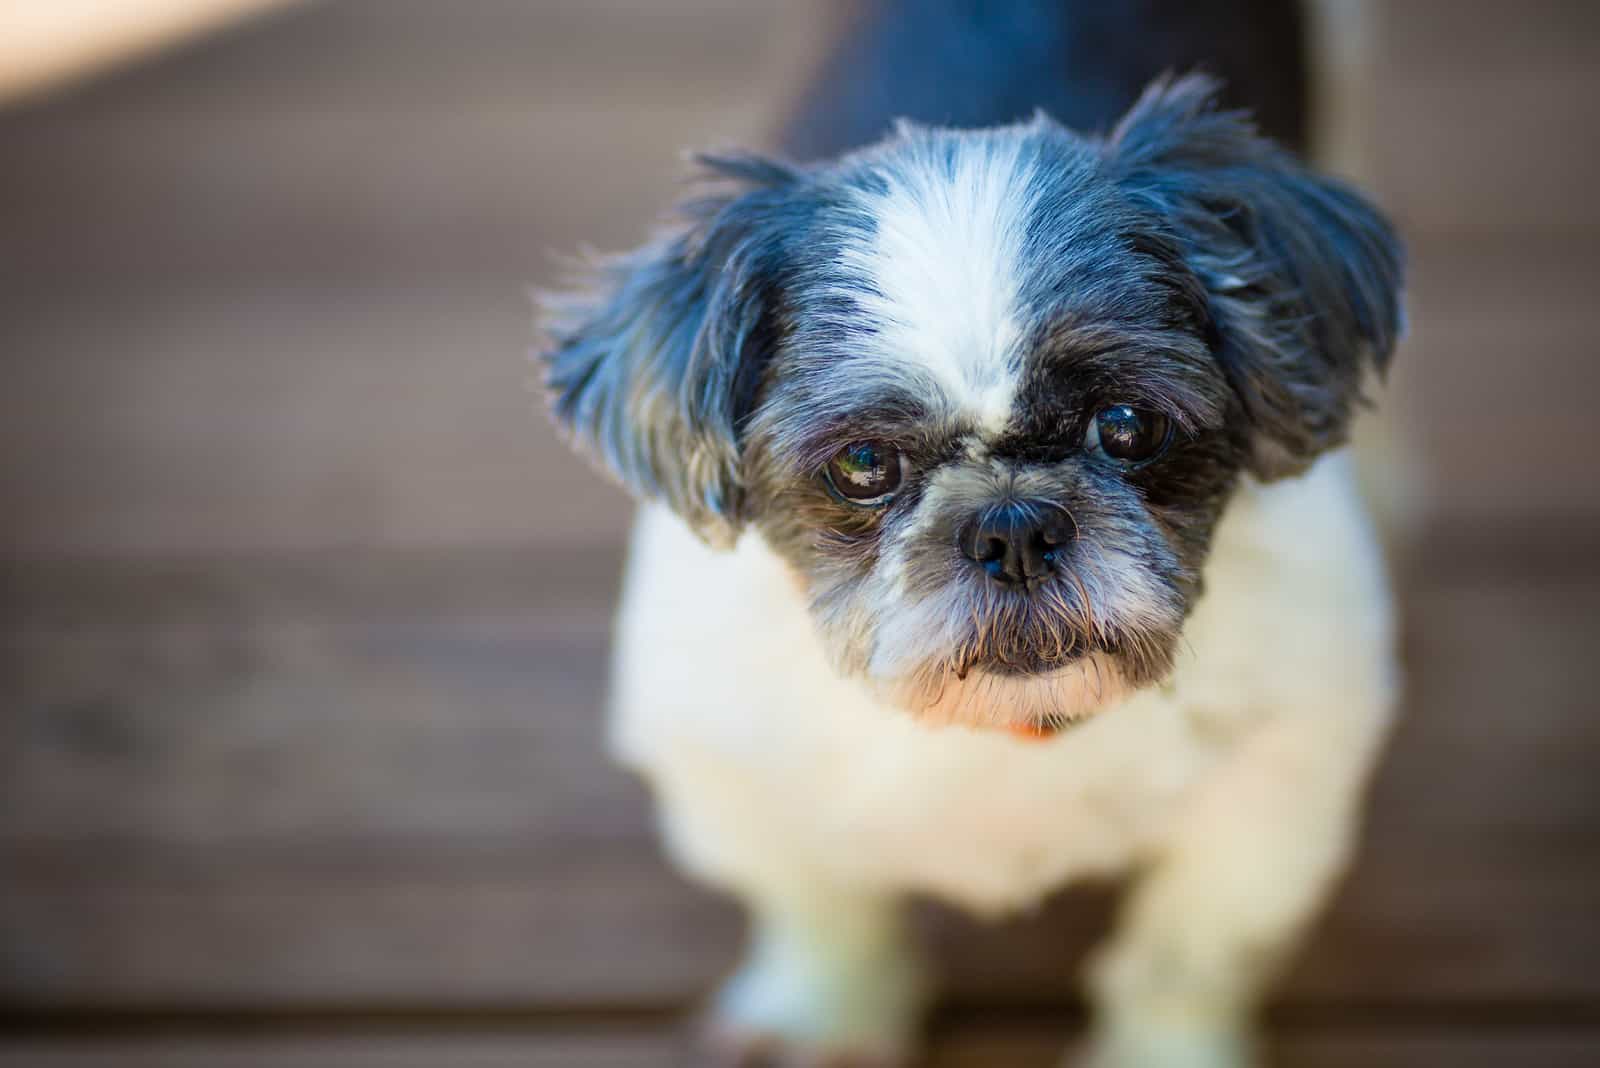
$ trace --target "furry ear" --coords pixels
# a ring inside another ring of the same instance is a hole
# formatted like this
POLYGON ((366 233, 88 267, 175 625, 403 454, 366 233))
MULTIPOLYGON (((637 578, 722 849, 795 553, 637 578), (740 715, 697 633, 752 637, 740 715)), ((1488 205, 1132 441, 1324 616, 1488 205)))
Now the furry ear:
POLYGON ((1402 249, 1390 225, 1368 201, 1339 183, 1310 173, 1289 154, 1258 135, 1243 113, 1215 110, 1217 83, 1201 75, 1154 82, 1104 143, 1105 160, 1128 195, 1164 220, 1205 290, 1217 356, 1256 428, 1253 470, 1268 479, 1300 472, 1325 450, 1343 443, 1368 365, 1380 372, 1386 367, 1401 328, 1402 249))
POLYGON ((710 543, 731 545, 741 524, 740 425, 749 414, 762 373, 778 337, 778 297, 783 271, 783 242, 797 205, 791 192, 799 173, 784 165, 750 157, 698 157, 710 177, 722 179, 722 186, 682 205, 680 223, 653 242, 627 254, 595 264, 587 285, 576 292, 541 296, 549 342, 543 352, 554 415, 578 443, 639 497, 664 500, 710 543))

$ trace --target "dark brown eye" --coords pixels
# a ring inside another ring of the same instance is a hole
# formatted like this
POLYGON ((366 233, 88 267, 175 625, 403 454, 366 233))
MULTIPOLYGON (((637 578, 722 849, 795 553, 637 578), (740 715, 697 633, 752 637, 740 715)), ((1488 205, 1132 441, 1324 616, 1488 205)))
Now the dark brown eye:
POLYGON ((1085 446, 1092 453, 1100 454, 1119 464, 1133 466, 1150 461, 1164 450, 1170 439, 1170 421, 1161 413, 1124 404, 1111 406, 1098 411, 1090 422, 1085 438, 1085 446))
POLYGON ((892 444, 874 441, 852 443, 841 450, 827 463, 824 474, 829 486, 838 497, 854 505, 875 506, 887 504, 899 487, 908 466, 903 453, 892 444))

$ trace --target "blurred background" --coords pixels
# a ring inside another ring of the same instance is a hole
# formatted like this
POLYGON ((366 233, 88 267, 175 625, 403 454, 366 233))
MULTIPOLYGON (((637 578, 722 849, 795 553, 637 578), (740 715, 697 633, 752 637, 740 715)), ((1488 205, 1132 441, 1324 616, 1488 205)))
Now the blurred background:
MULTIPOLYGON (((0 1066, 648 1066, 675 1062, 681 1014, 736 957, 740 925, 731 905, 682 882, 659 860, 644 790, 603 758, 599 711, 627 501, 556 442, 530 386, 531 286, 558 277, 557 253, 632 245, 678 190, 685 147, 770 143, 783 109, 848 15, 848 5, 777 0, 353 0, 31 4, 8 0, 0 16, 0 1066)), ((1600 280, 1600 5, 1584 0, 1324 0, 1335 60, 1319 74, 1335 126, 1328 159, 1371 185, 1411 240, 1411 330, 1392 389, 1389 488, 1400 487, 1408 714, 1378 779, 1361 861, 1270 1011, 1278 1062, 1311 1066, 1600 1065, 1600 708, 1592 675, 1600 629, 1600 430, 1593 417, 1600 367, 1592 318, 1600 280)), ((931 907, 918 917, 948 977, 935 1065, 1049 1065, 1080 1021, 1072 976, 1107 914, 1104 895, 1074 891, 1018 922, 983 930, 931 907)))

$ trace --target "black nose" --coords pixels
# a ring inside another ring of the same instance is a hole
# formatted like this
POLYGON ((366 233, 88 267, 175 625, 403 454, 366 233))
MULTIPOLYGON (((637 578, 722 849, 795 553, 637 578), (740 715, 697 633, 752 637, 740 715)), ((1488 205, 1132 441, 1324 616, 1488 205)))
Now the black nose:
POLYGON ((1071 540, 1073 529, 1070 518, 1054 504, 1024 501, 987 510, 967 523, 958 534, 959 547, 964 554, 982 567, 992 577, 1004 583, 1020 584, 1043 578, 1053 570, 1057 547, 1071 540))

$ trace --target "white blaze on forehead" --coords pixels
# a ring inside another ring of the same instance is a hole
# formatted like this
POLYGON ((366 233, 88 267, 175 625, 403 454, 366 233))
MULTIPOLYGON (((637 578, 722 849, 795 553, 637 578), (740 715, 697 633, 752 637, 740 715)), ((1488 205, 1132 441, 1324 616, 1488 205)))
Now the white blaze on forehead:
POLYGON ((877 226, 869 242, 845 253, 872 281, 875 291, 862 299, 863 309, 874 321, 882 349, 875 355, 927 370, 958 407, 993 432, 1006 425, 1020 379, 1018 273, 1031 203, 1033 163, 1021 136, 1009 131, 998 134, 937 135, 909 143, 883 175, 887 187, 862 194, 877 226))

